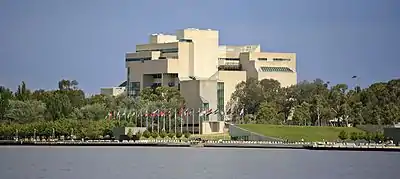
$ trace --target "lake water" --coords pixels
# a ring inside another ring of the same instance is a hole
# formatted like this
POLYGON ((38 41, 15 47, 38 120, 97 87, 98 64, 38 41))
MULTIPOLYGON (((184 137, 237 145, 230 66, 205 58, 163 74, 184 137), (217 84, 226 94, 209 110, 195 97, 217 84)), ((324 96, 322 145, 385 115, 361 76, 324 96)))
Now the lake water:
POLYGON ((332 151, 287 150, 265 149, 194 148, 109 147, 46 147, 0 146, 0 179, 120 179, 208 179, 254 179, 258 178, 267 179, 375 179, 391 179, 400 178, 400 153, 390 152, 354 152, 332 151))

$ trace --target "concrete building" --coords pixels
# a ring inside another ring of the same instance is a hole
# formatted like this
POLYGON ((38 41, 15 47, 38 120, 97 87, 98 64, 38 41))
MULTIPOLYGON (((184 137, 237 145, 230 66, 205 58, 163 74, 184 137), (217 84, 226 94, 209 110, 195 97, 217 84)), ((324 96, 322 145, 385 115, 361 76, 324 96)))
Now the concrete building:
MULTIPOLYGON (((168 86, 177 87, 181 92, 187 103, 187 107, 196 109, 201 108, 217 109, 222 113, 208 116, 208 122, 201 125, 211 126, 207 123, 219 123, 218 126, 222 127, 224 119, 223 115, 226 110, 226 106, 237 84, 251 77, 259 79, 274 79, 279 81, 282 86, 290 86, 296 84, 297 80, 296 65, 296 53, 291 53, 261 52, 261 45, 255 45, 233 46, 219 44, 219 31, 209 29, 203 30, 190 28, 188 29, 178 30, 175 35, 154 34, 150 35, 149 44, 144 44, 136 45, 136 51, 126 53, 127 82, 127 94, 131 96, 138 95, 141 89, 148 87, 168 86)), ((220 132, 221 130, 214 127, 209 127, 210 131, 220 132)))
POLYGON ((105 87, 100 89, 100 94, 102 94, 108 96, 116 96, 126 93, 126 87, 127 81, 125 81, 122 83, 117 87, 105 87))

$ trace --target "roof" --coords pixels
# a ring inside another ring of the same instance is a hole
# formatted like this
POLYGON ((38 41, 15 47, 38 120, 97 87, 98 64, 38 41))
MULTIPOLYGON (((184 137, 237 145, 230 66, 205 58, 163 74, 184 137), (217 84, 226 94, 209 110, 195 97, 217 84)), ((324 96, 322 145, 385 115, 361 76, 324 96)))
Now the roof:
POLYGON ((125 81, 121 83, 118 87, 126 87, 127 85, 127 81, 125 81))

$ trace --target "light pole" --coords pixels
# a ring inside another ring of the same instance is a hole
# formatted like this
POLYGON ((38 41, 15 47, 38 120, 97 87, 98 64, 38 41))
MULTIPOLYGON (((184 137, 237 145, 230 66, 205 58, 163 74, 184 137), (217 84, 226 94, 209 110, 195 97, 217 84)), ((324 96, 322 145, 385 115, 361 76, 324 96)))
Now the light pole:
POLYGON ((36 141, 36 129, 34 129, 34 141, 36 141))

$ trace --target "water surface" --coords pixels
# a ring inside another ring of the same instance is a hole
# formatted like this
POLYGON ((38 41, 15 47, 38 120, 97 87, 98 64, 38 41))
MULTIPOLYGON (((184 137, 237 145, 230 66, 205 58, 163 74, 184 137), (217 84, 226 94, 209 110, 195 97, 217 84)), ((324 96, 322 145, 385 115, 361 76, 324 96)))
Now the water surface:
POLYGON ((116 179, 120 178, 141 179, 213 179, 253 179, 258 178, 267 179, 340 179, 393 179, 399 177, 400 153, 390 152, 361 152, 327 151, 260 149, 201 148, 176 148, 134 147, 46 147, 0 146, 0 179, 116 179))

